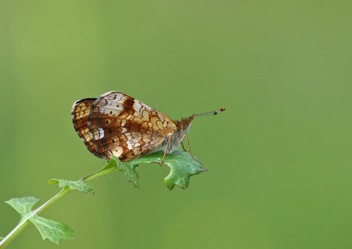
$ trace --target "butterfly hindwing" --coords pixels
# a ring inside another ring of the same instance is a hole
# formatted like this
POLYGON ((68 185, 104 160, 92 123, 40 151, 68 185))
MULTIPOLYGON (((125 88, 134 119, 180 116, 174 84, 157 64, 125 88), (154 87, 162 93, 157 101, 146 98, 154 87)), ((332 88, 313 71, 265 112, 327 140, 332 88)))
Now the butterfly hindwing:
POLYGON ((91 107, 96 99, 97 98, 86 98, 88 99, 83 99, 75 102, 73 105, 72 112, 71 112, 73 124, 75 129, 77 133, 88 149, 91 152, 96 156, 100 158, 104 158, 104 156, 96 150, 95 146, 92 140, 93 139, 93 135, 89 128, 88 127, 88 119, 91 109, 91 107))

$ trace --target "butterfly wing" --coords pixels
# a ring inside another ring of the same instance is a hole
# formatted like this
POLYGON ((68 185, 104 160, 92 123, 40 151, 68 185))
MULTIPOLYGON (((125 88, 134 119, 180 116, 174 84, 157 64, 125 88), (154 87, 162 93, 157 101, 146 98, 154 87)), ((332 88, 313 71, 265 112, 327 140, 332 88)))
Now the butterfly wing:
POLYGON ((104 158, 102 154, 96 150, 95 146, 92 141, 93 135, 91 131, 89 130, 88 125, 88 118, 93 104, 96 99, 97 98, 87 98, 75 102, 73 105, 72 112, 71 112, 73 124, 75 129, 77 133, 88 149, 91 152, 96 156, 100 158, 104 158))
POLYGON ((128 161, 155 150, 161 147, 167 136, 172 135, 176 127, 175 123, 163 113, 148 106, 138 100, 131 97, 123 93, 114 91, 102 95, 92 104, 88 120, 88 129, 92 135, 91 139, 96 151, 108 160, 112 154, 124 161, 128 161))

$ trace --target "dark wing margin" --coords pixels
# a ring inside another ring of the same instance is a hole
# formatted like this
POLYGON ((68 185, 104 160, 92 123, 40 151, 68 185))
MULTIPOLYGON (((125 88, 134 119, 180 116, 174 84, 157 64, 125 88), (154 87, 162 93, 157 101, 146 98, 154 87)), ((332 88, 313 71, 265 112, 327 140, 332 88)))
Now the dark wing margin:
POLYGON ((93 139, 93 135, 88 127, 88 120, 92 105, 96 100, 96 98, 88 98, 76 101, 73 105, 71 114, 74 127, 78 135, 84 143, 90 152, 91 152, 96 156, 100 158, 103 158, 107 160, 106 156, 98 151, 97 150, 92 140, 93 139))

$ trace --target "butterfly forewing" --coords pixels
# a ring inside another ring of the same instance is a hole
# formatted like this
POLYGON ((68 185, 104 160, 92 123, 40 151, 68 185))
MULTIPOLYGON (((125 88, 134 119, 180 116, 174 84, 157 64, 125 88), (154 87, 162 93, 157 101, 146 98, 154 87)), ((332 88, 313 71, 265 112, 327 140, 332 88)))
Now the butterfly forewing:
POLYGON ((128 161, 155 150, 162 145, 165 140, 166 136, 171 135, 176 127, 173 121, 164 114, 123 93, 117 92, 109 92, 99 97, 92 105, 87 125, 92 137, 92 142, 97 152, 104 158, 109 159, 112 154, 124 161, 128 161))

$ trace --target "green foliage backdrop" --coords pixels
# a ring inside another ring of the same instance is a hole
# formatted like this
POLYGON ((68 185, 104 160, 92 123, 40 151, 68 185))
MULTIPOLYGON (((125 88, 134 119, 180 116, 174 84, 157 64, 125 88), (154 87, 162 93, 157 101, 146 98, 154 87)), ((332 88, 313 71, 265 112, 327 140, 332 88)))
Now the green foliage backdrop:
MULTIPOLYGON (((47 181, 54 178, 75 180, 104 166, 105 162, 90 154, 73 130, 70 113, 73 102, 81 98, 95 97, 112 90, 122 91, 165 113, 174 119, 226 107, 226 111, 216 116, 196 118, 189 133, 192 151, 209 171, 192 177, 187 192, 177 187, 170 193, 162 180, 168 173, 168 167, 155 165, 141 165, 138 169, 141 190, 127 183, 122 173, 117 172, 90 183, 97 195, 72 193, 43 213, 43 217, 60 221, 74 228, 75 241, 62 241, 60 248, 254 248, 259 249, 308 248, 352 248, 352 161, 351 157, 352 141, 352 71, 352 1, 161 1, 26 1, 0 1, 0 101, 1 105, 0 182, 0 236, 4 236, 19 222, 19 216, 5 201, 13 197, 34 196, 45 201, 59 191, 56 186, 47 185, 47 181)), ((59 248, 54 244, 43 240, 32 224, 7 248, 59 248)))

